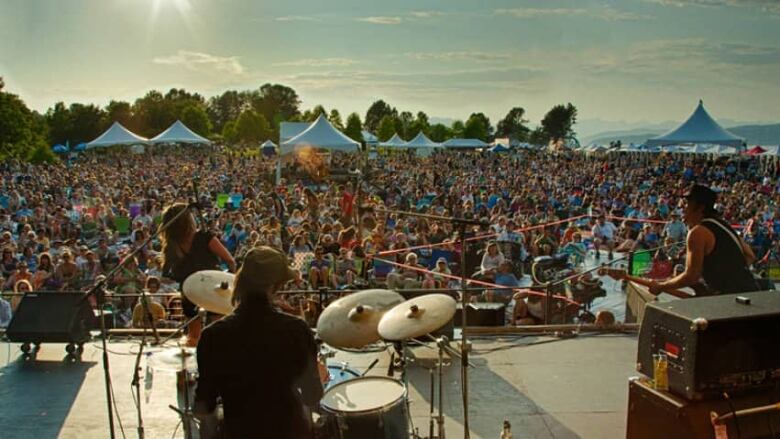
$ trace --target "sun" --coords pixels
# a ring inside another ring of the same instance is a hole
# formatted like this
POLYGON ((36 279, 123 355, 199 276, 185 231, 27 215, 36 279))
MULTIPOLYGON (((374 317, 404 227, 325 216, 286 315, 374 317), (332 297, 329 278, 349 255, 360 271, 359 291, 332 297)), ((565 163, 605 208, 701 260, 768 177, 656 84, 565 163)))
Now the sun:
POLYGON ((190 0, 151 0, 151 5, 150 16, 148 22, 148 26, 147 39, 150 40, 154 29, 159 17, 162 15, 170 14, 170 10, 175 10, 191 32, 191 15, 192 5, 190 0))

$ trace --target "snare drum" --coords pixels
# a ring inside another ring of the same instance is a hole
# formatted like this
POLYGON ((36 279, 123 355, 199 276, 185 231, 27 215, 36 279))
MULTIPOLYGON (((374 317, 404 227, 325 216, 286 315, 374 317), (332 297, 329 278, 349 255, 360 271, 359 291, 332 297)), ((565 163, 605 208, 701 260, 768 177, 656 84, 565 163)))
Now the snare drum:
POLYGON ((321 402, 322 411, 329 419, 328 424, 332 437, 343 439, 362 439, 366 438, 389 439, 410 439, 407 406, 407 391, 404 385, 397 380, 386 377, 357 377, 334 385, 325 392, 321 402))

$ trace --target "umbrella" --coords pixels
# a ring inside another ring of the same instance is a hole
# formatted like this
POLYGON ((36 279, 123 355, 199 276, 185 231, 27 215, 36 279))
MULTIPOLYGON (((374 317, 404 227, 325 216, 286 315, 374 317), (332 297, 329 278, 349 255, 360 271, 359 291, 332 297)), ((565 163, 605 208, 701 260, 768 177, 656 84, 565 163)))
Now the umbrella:
POLYGON ((67 153, 69 150, 66 146, 61 144, 56 144, 58 145, 54 145, 52 149, 53 149, 54 152, 59 154, 63 153, 67 153))
POLYGON ((74 151, 76 151, 78 152, 86 150, 87 146, 87 144, 85 143, 80 143, 74 147, 74 151))

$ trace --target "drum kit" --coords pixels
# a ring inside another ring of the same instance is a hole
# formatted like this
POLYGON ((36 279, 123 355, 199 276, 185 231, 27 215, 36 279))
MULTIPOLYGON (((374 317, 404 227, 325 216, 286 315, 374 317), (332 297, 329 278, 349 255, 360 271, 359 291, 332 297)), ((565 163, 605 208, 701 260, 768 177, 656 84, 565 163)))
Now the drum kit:
MULTIPOLYGON (((456 301, 446 294, 430 294, 407 300, 393 290, 371 289, 351 294, 331 302, 320 315, 317 324, 317 337, 330 347, 336 349, 358 349, 380 342, 391 342, 396 353, 392 354, 388 376, 365 376, 378 361, 374 361, 363 374, 345 364, 331 361, 335 351, 325 347, 320 349, 319 361, 324 391, 315 425, 315 435, 319 438, 366 438, 409 439, 422 437, 412 428, 408 394, 406 342, 422 339, 435 342, 439 351, 437 363, 439 381, 438 414, 434 419, 434 374, 431 373, 431 398, 429 438, 445 438, 442 406, 444 353, 460 357, 458 352, 449 347, 447 337, 435 338, 430 334, 448 323, 455 315, 456 301), (394 371, 401 371, 401 380, 392 377, 394 371), (438 433, 434 436, 434 420, 438 425, 438 433)), ((185 438, 197 437, 198 432, 191 414, 194 384, 197 380, 197 364, 194 350, 185 348, 172 348, 151 354, 148 358, 149 367, 177 372, 180 408, 170 407, 181 414, 185 427, 185 438)), ((182 286, 183 294, 195 304, 211 312, 222 314, 232 312, 233 308, 230 298, 234 275, 212 271, 200 271, 187 278, 182 286)), ((208 437, 201 424, 199 437, 208 437)))

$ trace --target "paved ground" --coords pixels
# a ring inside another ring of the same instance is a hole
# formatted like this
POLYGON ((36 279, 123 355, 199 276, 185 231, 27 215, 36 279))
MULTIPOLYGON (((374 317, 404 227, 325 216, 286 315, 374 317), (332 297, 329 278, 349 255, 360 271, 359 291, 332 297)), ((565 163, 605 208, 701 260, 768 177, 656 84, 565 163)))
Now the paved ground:
MULTIPOLYGON (((475 351, 470 360, 477 366, 469 370, 470 410, 470 429, 474 438, 497 438, 503 420, 508 419, 512 424, 515 438, 593 438, 604 439, 624 437, 627 394, 627 377, 632 376, 636 344, 635 335, 597 335, 562 340, 534 337, 474 340, 475 351)), ((63 345, 44 345, 36 361, 24 361, 17 358, 18 346, 10 346, 11 356, 8 364, 8 343, 0 343, 0 389, 0 435, 4 438, 108 438, 104 383, 99 345, 87 345, 81 363, 63 363, 63 345)), ((129 341, 110 342, 111 374, 120 415, 127 436, 136 437, 137 420, 130 388, 134 357, 128 354, 137 348, 137 344, 129 341)), ((169 372, 156 372, 149 405, 143 404, 147 438, 171 438, 179 418, 167 405, 176 403, 175 376, 169 372)), ((426 367, 431 365, 437 351, 423 347, 412 349, 414 357, 409 370, 411 407, 414 423, 425 436, 428 430, 429 374, 426 367)), ((447 417, 446 428, 449 437, 462 437, 463 416, 458 362, 446 368, 444 410, 447 417)), ((384 375, 390 355, 386 352, 366 354, 339 352, 333 361, 347 361, 352 368, 362 371, 377 357, 381 360, 369 375, 384 375)), ((175 437, 183 437, 180 430, 175 437)))

